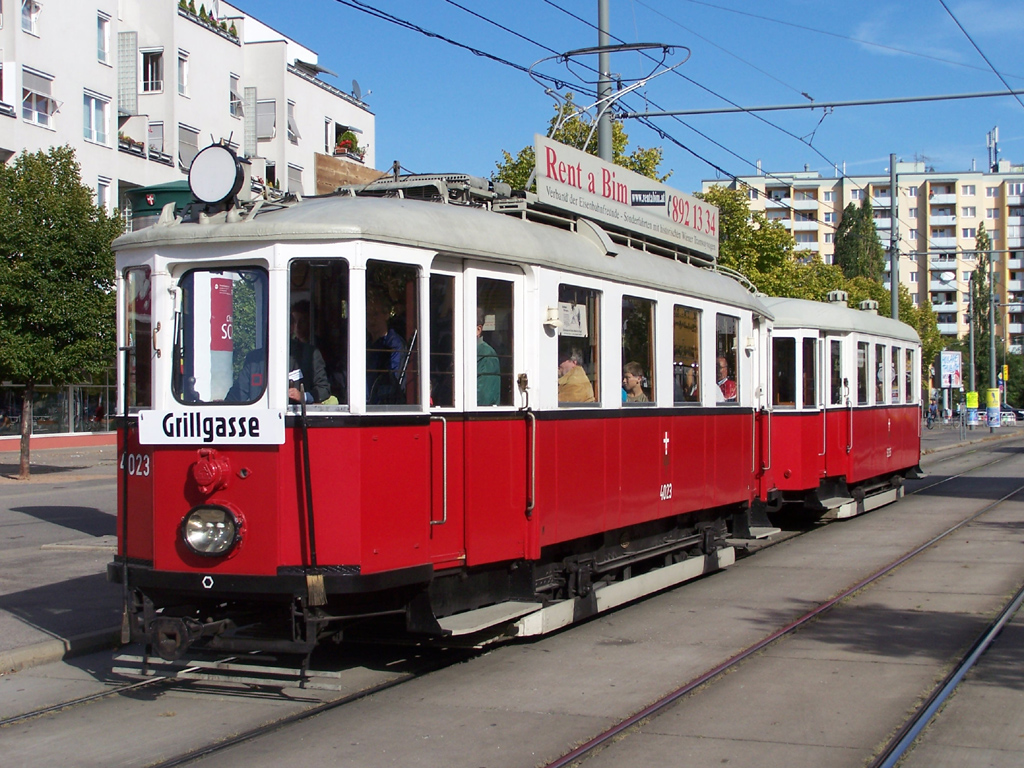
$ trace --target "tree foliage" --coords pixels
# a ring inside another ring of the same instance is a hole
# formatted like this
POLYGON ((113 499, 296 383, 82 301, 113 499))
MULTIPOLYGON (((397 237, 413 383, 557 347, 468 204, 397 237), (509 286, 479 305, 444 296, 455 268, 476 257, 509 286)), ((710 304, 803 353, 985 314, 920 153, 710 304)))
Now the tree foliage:
MULTIPOLYGON (((555 114, 549 122, 549 133, 554 140, 596 156, 598 152, 597 130, 590 136, 593 124, 583 116, 574 114, 578 109, 570 92, 566 101, 556 107, 555 114), (557 124, 558 129, 551 133, 557 124)), ((663 153, 660 148, 648 148, 638 147, 627 153, 629 141, 620 121, 612 119, 612 132, 613 163, 655 180, 665 182, 672 173, 660 174, 663 153)), ((535 150, 533 145, 527 145, 514 156, 502 149, 503 160, 495 163, 497 170, 492 175, 492 181, 508 183, 513 189, 525 189, 535 165, 535 150)))
POLYGON ((110 215, 93 204, 91 189, 83 185, 73 149, 65 146, 38 153, 23 153, 9 165, 0 165, 0 377, 24 385, 20 478, 28 476, 28 444, 32 397, 36 383, 67 384, 84 374, 100 374, 114 359, 115 343, 114 259, 110 242, 124 230, 120 214, 110 215))
POLYGON ((885 251, 880 243, 874 222, 872 205, 866 197, 859 208, 853 202, 847 205, 835 234, 834 261, 842 270, 844 275, 850 278, 866 277, 880 282, 884 269, 885 251))
POLYGON ((715 185, 705 192, 696 193, 697 197, 717 207, 719 211, 719 263, 726 267, 740 271, 753 280, 755 276, 762 277, 781 267, 792 258, 794 246, 793 238, 780 222, 769 220, 762 211, 751 212, 748 199, 743 191, 715 185))

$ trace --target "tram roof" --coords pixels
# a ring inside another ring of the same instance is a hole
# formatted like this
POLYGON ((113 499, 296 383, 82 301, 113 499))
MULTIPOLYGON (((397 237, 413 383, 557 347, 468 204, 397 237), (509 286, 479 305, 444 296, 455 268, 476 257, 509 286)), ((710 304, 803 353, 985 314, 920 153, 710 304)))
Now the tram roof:
POLYGON ((409 199, 333 196, 306 199, 292 205, 271 208, 234 222, 227 222, 223 213, 206 223, 162 223, 119 237, 114 244, 115 251, 218 243, 227 244, 339 240, 360 240, 409 246, 467 258, 534 265, 656 289, 666 289, 695 297, 705 298, 772 317, 762 301, 733 279, 714 270, 623 246, 617 246, 618 256, 605 255, 590 238, 576 232, 478 208, 409 199))
POLYGON ((854 309, 841 304, 780 297, 761 297, 775 317, 774 326, 778 328, 803 328, 842 332, 859 331, 920 344, 919 335, 912 327, 905 323, 867 311, 854 309))

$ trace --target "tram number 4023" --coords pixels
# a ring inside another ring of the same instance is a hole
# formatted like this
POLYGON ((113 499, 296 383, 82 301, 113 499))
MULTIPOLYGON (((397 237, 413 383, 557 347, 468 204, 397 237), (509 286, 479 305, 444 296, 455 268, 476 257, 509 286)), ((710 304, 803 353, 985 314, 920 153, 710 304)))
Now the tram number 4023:
POLYGON ((150 456, 145 454, 135 454, 129 453, 121 455, 120 469, 123 470, 127 467, 128 474, 134 476, 150 476, 150 456))
POLYGON ((660 498, 662 501, 671 499, 673 491, 672 484, 668 483, 669 484, 662 484, 660 487, 660 498))

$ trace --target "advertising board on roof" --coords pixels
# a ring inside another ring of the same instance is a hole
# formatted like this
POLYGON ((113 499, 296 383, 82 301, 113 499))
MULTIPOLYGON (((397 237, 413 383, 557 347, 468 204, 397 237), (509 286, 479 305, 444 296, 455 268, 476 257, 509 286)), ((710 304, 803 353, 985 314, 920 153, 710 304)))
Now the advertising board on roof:
POLYGON ((716 207, 683 192, 574 148, 535 134, 537 194, 541 202, 577 216, 585 217, 679 246, 711 259, 716 259, 718 254, 718 211, 716 207))

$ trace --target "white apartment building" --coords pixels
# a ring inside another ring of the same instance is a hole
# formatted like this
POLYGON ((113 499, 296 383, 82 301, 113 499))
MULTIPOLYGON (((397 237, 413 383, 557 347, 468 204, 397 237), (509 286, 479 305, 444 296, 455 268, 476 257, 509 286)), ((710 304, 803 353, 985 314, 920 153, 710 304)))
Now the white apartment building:
MULTIPOLYGON (((975 239, 981 222, 992 239, 996 299, 998 303, 996 335, 1008 351, 1020 353, 1024 342, 1024 168, 1000 160, 995 171, 938 173, 921 163, 896 163, 897 187, 898 280, 907 286, 915 303, 931 302, 942 335, 962 337, 968 332, 969 281, 977 264, 975 239)), ((752 211, 763 211, 769 219, 778 220, 793 234, 797 253, 818 254, 827 263, 833 262, 834 236, 846 205, 870 198, 880 241, 888 251, 893 224, 891 216, 891 183, 888 175, 827 178, 806 169, 802 172, 770 173, 741 177, 725 186, 746 190, 752 211)), ((705 191, 722 181, 704 180, 702 186, 705 191)), ((887 257, 885 281, 888 286, 890 266, 887 257)))
POLYGON ((71 144, 81 165, 83 182, 96 189, 97 201, 108 208, 123 206, 127 189, 184 179, 195 153, 215 141, 225 141, 252 162, 252 177, 306 195, 333 188, 338 180, 360 181, 374 165, 374 115, 360 99, 326 82, 316 53, 221 0, 0 0, 0 163, 25 150, 38 151, 57 145, 71 144), (342 135, 351 129, 357 144, 337 147, 342 135), (211 14, 205 19, 194 11, 197 7, 211 14))

